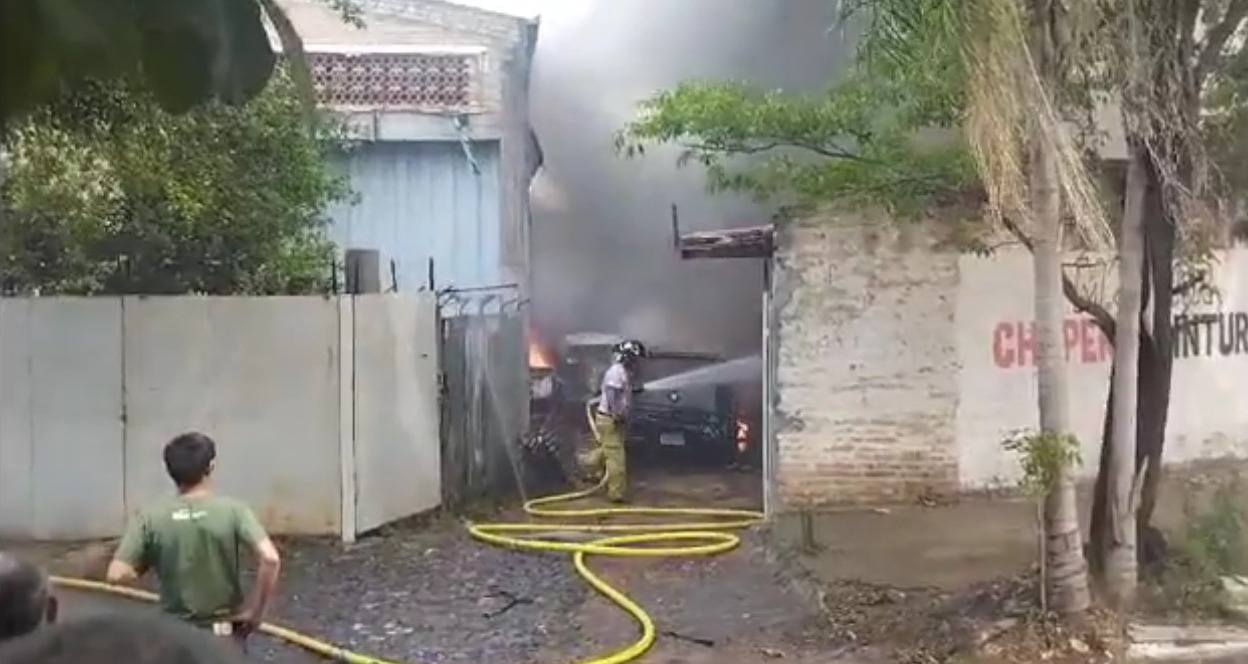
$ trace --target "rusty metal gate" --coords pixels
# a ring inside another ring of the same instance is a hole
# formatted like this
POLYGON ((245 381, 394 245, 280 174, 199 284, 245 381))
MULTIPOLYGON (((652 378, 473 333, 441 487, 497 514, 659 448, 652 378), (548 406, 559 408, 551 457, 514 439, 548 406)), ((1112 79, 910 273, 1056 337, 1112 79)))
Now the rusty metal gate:
POLYGON ((453 511, 479 500, 508 496, 518 490, 523 476, 520 443, 529 419, 529 371, 527 357, 527 318, 524 304, 510 287, 441 292, 439 296, 441 379, 441 425, 443 506, 453 511))

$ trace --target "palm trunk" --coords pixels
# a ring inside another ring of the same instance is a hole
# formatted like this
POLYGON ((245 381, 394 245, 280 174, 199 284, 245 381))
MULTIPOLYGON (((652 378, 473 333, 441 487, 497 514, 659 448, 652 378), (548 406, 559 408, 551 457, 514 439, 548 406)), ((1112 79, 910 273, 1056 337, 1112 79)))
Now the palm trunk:
MULTIPOLYGON (((1047 140, 1041 140, 1034 151, 1031 184, 1034 216, 1037 230, 1034 255, 1035 303, 1040 430, 1043 435, 1061 437, 1070 435, 1069 393, 1063 346, 1064 297, 1062 291, 1060 196, 1058 188, 1054 148, 1047 140)), ((1067 615, 1082 614, 1090 604, 1086 564, 1083 554, 1077 511, 1074 469, 1068 465, 1056 470, 1055 481, 1046 499, 1044 519, 1046 549, 1047 591, 1052 609, 1067 615)))
MULTIPOLYGON (((1030 169, 1031 213, 1036 235, 1033 252, 1036 332, 1036 352, 1040 430, 1042 435, 1063 438, 1071 434, 1067 367, 1065 361, 1063 331, 1065 304, 1062 282, 1062 240, 1061 197, 1056 146, 1041 125, 1034 129, 1030 169)), ((1090 606, 1086 560, 1082 549, 1073 466, 1065 464, 1056 469, 1044 509, 1048 606, 1069 618, 1083 614, 1090 606)), ((1050 0, 1032 0, 1032 54, 1041 79, 1049 89, 1056 77, 1055 8, 1050 0)))
POLYGON ((1142 295, 1145 254, 1143 231, 1148 156, 1141 145, 1132 144, 1128 166, 1124 218, 1119 245, 1119 281, 1113 358, 1110 447, 1110 472, 1107 477, 1106 496, 1109 500, 1109 536, 1105 542, 1103 566, 1108 597, 1114 608, 1127 609, 1134 603, 1138 578, 1136 516, 1136 470, 1138 383, 1142 295))

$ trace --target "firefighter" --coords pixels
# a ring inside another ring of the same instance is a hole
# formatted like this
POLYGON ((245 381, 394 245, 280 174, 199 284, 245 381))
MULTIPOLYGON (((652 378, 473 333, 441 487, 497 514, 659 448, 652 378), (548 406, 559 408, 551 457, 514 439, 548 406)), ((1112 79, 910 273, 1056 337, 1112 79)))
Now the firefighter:
POLYGON ((596 442, 594 448, 585 459, 585 465, 594 472, 605 470, 607 498, 613 502, 624 502, 626 498, 627 478, 625 440, 626 423, 635 389, 633 385, 640 361, 646 354, 645 348, 639 341, 627 340, 619 343, 612 350, 612 363, 603 375, 600 394, 591 404, 596 442))

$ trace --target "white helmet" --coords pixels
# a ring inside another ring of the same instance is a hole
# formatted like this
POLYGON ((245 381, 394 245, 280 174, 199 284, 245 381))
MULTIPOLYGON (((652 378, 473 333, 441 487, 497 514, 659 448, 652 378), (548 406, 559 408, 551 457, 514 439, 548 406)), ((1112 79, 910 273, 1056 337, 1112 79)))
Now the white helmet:
POLYGON ((640 341, 630 339, 619 342, 612 349, 614 361, 621 362, 635 361, 646 356, 648 351, 640 341))

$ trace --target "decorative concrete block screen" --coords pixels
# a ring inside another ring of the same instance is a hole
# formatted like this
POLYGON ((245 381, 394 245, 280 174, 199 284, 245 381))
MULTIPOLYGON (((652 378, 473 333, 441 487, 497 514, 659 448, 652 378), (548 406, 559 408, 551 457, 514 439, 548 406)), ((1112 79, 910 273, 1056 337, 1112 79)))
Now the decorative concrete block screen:
POLYGON ((438 507, 440 497, 436 303, 430 294, 339 297, 165 297, 0 299, 0 536, 46 539, 79 539, 118 536, 128 515, 172 489, 163 469, 160 449, 170 437, 187 430, 201 430, 219 441, 218 482, 221 490, 250 502, 273 533, 342 536, 346 541, 388 522, 438 507))
POLYGON ((374 50, 357 52, 321 50, 307 53, 320 103, 331 108, 352 109, 429 110, 467 110, 474 105, 474 85, 481 57, 470 53, 452 53, 396 51, 378 52, 374 50))

